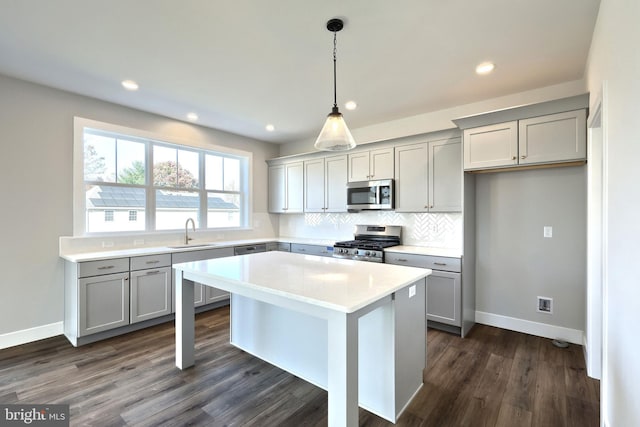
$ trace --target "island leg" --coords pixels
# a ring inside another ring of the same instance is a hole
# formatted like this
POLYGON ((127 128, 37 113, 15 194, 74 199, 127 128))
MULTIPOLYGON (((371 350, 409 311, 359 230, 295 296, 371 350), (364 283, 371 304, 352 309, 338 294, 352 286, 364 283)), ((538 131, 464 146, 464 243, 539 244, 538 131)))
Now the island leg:
POLYGON ((183 278, 183 272, 180 270, 176 270, 176 302, 175 325, 176 349, 176 366, 182 370, 194 365, 195 327, 194 292, 194 282, 183 278))
POLYGON ((332 427, 345 426, 358 426, 358 317, 353 314, 337 312, 332 312, 328 320, 328 425, 332 427))

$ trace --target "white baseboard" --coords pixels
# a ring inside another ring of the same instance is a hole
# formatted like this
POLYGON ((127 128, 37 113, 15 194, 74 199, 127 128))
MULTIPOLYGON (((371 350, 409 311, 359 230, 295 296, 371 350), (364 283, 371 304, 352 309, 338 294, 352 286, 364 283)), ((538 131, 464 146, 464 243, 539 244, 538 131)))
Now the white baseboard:
POLYGON ((0 335, 0 349, 3 349, 27 343, 60 335, 62 335, 64 331, 63 326, 63 321, 32 328, 13 332, 0 335))
POLYGON ((543 337, 553 339, 560 339, 578 345, 582 345, 583 341, 584 331, 573 329, 536 322, 485 312, 475 311, 475 319, 477 323, 493 326, 501 328, 543 337))

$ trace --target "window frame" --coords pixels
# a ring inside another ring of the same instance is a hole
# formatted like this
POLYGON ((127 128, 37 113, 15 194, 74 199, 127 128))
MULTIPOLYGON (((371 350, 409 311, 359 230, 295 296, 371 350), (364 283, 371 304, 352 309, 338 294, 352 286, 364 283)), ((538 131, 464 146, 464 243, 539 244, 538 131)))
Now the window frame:
POLYGON ((114 236, 119 235, 171 233, 183 229, 182 224, 173 229, 156 230, 155 220, 156 214, 155 192, 160 189, 198 192, 201 203, 199 212, 200 220, 197 228, 204 231, 235 230, 249 229, 252 222, 252 190, 253 156, 251 152, 211 144, 203 140, 194 140, 186 141, 171 135, 161 134, 78 117, 74 118, 73 201, 74 199, 73 218, 74 236, 98 236, 103 235, 114 236), (117 134, 145 143, 146 182, 144 186, 111 182, 103 183, 110 186, 144 187, 147 195, 144 215, 145 219, 145 230, 133 231, 112 231, 90 232, 86 231, 86 199, 84 173, 84 129, 90 129, 98 133, 117 134), (199 157, 198 189, 155 186, 153 182, 153 168, 151 152, 155 145, 197 152, 199 157), (241 183, 239 191, 206 190, 204 160, 207 154, 216 156, 240 159, 240 175, 241 183), (240 225, 231 227, 210 227, 207 223, 207 198, 210 193, 223 193, 238 194, 240 201, 240 225))

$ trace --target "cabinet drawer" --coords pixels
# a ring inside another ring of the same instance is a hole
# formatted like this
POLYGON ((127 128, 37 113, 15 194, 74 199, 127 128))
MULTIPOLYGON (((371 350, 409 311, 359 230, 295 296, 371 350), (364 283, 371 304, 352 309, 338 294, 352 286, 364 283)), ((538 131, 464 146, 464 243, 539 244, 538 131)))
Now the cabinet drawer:
POLYGON ((171 254, 159 254, 155 255, 144 256, 134 257, 131 258, 131 271, 139 270, 155 268, 171 266, 171 254))
POLYGON ((296 244, 292 243, 290 251, 294 253, 300 253, 302 254, 313 255, 331 257, 333 256, 333 246, 325 246, 302 244, 296 244))
POLYGON ((117 273, 129 271, 129 258, 119 258, 117 259, 112 259, 95 261, 83 262, 78 264, 78 277, 80 278, 100 275, 117 273))
POLYGON ((385 253, 385 263, 431 269, 444 271, 459 272, 461 271, 461 262, 459 258, 444 257, 423 255, 400 253, 385 253))
POLYGON ((172 253, 172 263, 175 264, 185 262, 197 261, 217 258, 234 256, 234 250, 231 246, 226 248, 220 248, 182 252, 172 253))
POLYGON ((278 242, 268 242, 266 246, 266 250, 269 251, 278 251, 289 252, 290 250, 290 243, 278 242))

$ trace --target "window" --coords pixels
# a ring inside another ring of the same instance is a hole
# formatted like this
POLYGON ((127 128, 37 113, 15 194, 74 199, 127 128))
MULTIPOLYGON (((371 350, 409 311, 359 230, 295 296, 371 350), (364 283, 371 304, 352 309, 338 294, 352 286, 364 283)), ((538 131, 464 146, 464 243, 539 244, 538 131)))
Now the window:
MULTIPOLYGON (((148 135, 143 132, 76 118, 76 134, 81 134, 81 144, 76 137, 76 153, 82 150, 81 180, 84 191, 81 198, 84 212, 77 208, 74 213, 84 221, 80 226, 74 219, 75 234, 86 234, 112 232, 176 230, 183 228, 187 218, 193 218, 199 229, 233 228, 246 227, 248 223, 249 177, 250 153, 222 149, 216 150, 176 143, 161 137, 148 135)), ((76 166, 77 174, 81 167, 76 166)))

